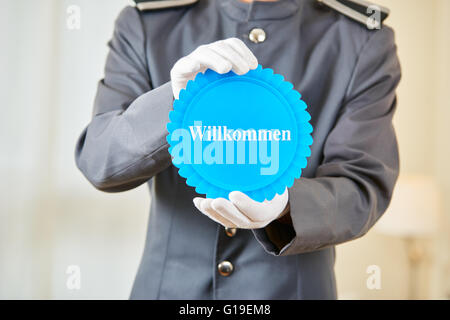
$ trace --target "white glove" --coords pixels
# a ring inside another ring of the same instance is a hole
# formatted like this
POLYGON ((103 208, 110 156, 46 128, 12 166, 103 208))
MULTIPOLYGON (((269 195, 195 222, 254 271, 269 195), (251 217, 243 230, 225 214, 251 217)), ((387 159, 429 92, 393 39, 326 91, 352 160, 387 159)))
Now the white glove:
POLYGON ((198 73, 206 71, 206 69, 211 69, 221 74, 227 73, 231 70, 237 74, 242 75, 246 73, 251 69, 257 68, 258 62, 256 58, 247 46, 240 39, 234 38, 218 41, 210 44, 200 46, 188 55, 178 60, 173 67, 170 72, 172 88, 175 99, 178 99, 180 90, 185 88, 189 80, 193 80, 198 73))
POLYGON ((263 228, 274 220, 279 218, 287 212, 288 200, 288 189, 286 188, 285 192, 281 195, 276 195, 271 201, 258 202, 253 200, 243 193, 238 191, 234 191, 229 194, 229 200, 222 198, 213 199, 207 198, 202 198, 198 197, 193 199, 194 204, 198 210, 213 220, 222 225, 230 228, 253 229, 263 228))

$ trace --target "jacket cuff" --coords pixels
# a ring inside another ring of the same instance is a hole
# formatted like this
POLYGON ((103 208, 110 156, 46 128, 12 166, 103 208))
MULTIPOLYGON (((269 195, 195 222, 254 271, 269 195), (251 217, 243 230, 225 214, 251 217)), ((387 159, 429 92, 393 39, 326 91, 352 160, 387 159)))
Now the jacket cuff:
POLYGON ((256 239, 262 246, 265 251, 270 254, 276 256, 281 256, 286 254, 286 252, 291 246, 295 240, 296 235, 292 224, 281 223, 276 220, 264 228, 258 229, 253 229, 252 231, 256 239))

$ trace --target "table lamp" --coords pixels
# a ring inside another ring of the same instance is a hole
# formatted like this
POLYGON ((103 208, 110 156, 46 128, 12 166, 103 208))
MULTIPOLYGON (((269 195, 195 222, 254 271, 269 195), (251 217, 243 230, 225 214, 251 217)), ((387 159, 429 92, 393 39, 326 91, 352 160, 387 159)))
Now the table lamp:
POLYGON ((425 255, 425 250, 418 240, 430 238, 437 232, 439 224, 440 208, 440 203, 439 190, 435 181, 430 176, 408 176, 400 177, 395 188, 391 202, 387 210, 375 226, 375 230, 382 234, 404 238, 408 255, 409 269, 409 299, 418 299, 418 273, 420 265, 425 255))

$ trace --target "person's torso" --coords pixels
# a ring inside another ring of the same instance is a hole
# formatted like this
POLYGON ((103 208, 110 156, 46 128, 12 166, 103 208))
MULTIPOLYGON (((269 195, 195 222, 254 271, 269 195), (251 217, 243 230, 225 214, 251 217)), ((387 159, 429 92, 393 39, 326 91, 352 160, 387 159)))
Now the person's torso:
MULTIPOLYGON (((314 130, 312 152, 302 176, 313 177, 323 158, 323 146, 338 117, 360 50, 369 36, 370 31, 333 11, 320 8, 311 0, 284 0, 277 3, 257 3, 250 5, 234 0, 201 0, 191 7, 143 12, 141 17, 146 40, 147 60, 153 88, 170 81, 170 70, 177 60, 191 52, 200 45, 232 37, 241 38, 253 52, 262 66, 270 68, 292 83, 307 104, 314 130), (257 43, 251 41, 249 35, 257 27, 265 32, 265 40, 257 43)), ((291 256, 274 256, 267 253, 257 241, 250 230, 238 230, 233 237, 228 236, 223 228, 196 210, 191 200, 197 195, 177 173, 176 167, 171 166, 153 178, 151 185, 152 205, 145 251, 132 293, 131 298, 188 299, 277 299, 336 298, 334 274, 334 247, 314 252, 291 256), (235 269, 229 277, 220 276, 216 266, 224 260, 230 261, 235 269)))

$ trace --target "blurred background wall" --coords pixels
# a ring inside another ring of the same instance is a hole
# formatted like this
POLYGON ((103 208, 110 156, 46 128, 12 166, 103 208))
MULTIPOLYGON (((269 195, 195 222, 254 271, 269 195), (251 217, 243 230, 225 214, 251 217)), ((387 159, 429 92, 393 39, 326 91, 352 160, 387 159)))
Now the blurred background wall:
MULTIPOLYGON (((108 41, 112 33, 113 23, 119 11, 130 2, 124 0, 38 0, 0 0, 0 31, 2 42, 0 65, 0 99, 2 103, 0 125, 0 298, 50 299, 109 298, 127 299, 143 248, 150 198, 145 187, 119 194, 101 193, 89 185, 75 166, 73 156, 75 143, 84 126, 89 122, 97 82, 102 76, 108 41), (80 270, 80 288, 68 285, 74 270, 80 270), (71 24, 70 18, 80 9, 80 28, 71 24)), ((402 190, 407 189, 412 177, 432 183, 441 199, 435 209, 429 205, 429 198, 402 196, 400 190, 396 208, 388 213, 394 217, 401 213, 408 216, 413 210, 415 219, 436 220, 436 227, 422 236, 416 236, 415 231, 406 234, 397 228, 404 223, 386 221, 387 227, 374 229, 361 239, 339 246, 336 267, 339 295, 343 299, 403 299, 411 296, 411 275, 416 281, 416 298, 450 298, 450 174, 447 163, 450 158, 450 101, 447 96, 450 91, 450 21, 450 0, 378 0, 380 4, 390 7, 392 13, 386 22, 396 30, 398 48, 403 70, 403 78, 398 91, 399 102, 395 122, 400 145, 402 190), (420 268, 412 274, 410 261, 420 261, 420 268), (417 246, 411 251, 407 245, 412 238, 417 246), (404 212, 398 212, 408 203, 413 205, 404 212)))

